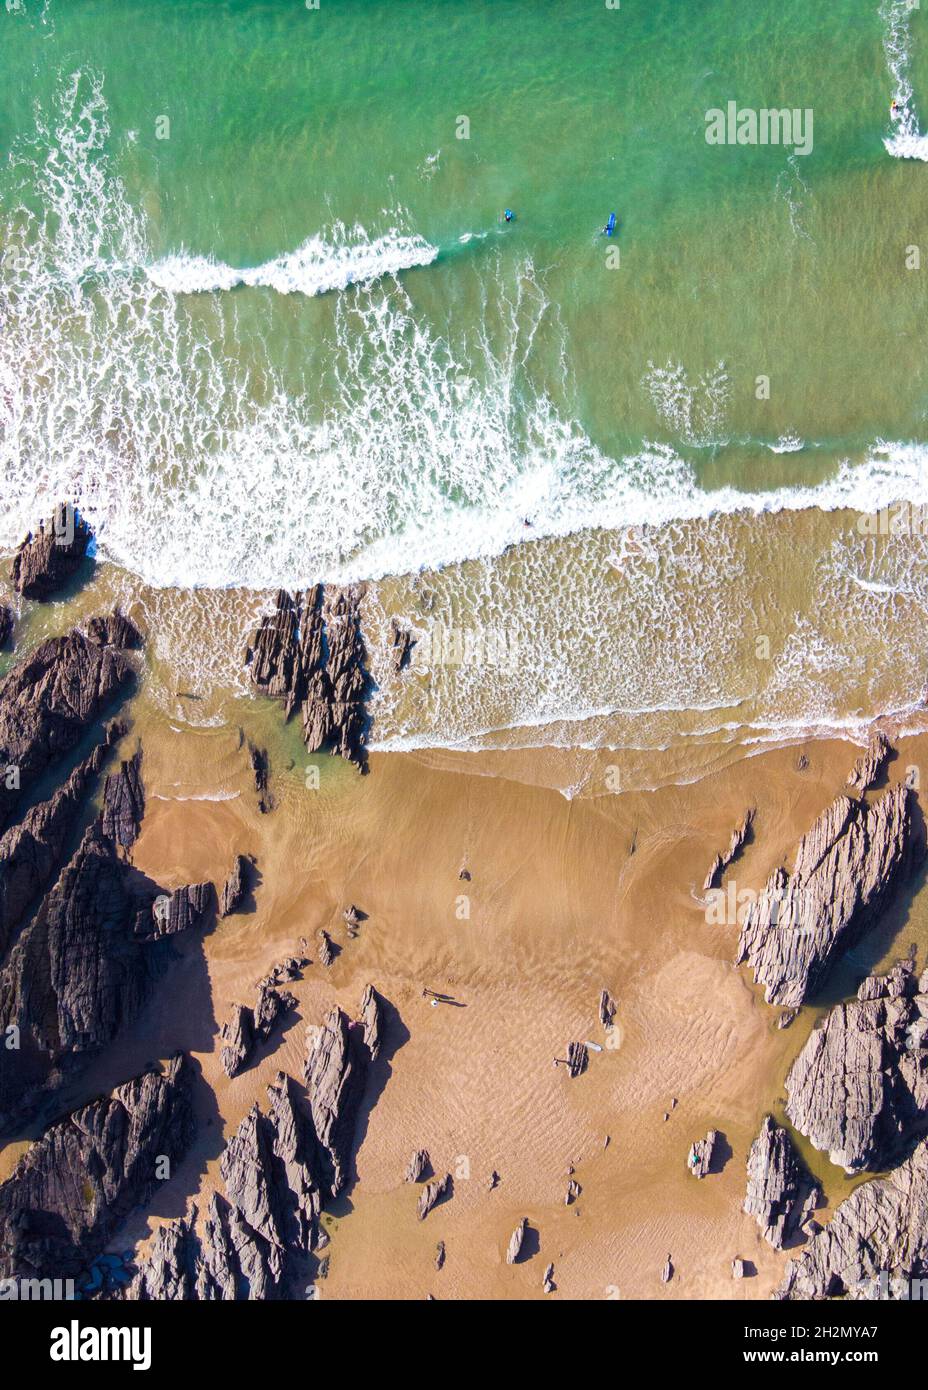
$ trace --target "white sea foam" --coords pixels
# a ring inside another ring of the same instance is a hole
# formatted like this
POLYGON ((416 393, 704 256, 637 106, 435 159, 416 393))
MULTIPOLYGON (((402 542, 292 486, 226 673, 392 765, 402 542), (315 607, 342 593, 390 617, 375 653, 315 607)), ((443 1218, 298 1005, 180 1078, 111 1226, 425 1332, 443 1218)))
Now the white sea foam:
POLYGON ((894 157, 928 161, 928 135, 921 134, 910 72, 910 30, 913 8, 906 0, 884 0, 879 11, 884 26, 883 37, 884 52, 893 84, 893 97, 900 109, 900 115, 891 118, 893 129, 891 134, 884 138, 884 146, 894 157))
POLYGON ((284 294, 298 293, 311 296, 343 290, 354 284, 367 284, 384 276, 431 264, 438 257, 438 249, 419 235, 408 235, 395 231, 372 239, 360 225, 350 230, 337 222, 325 235, 308 238, 298 249, 253 268, 234 268, 212 257, 180 253, 164 258, 145 268, 146 275, 158 287, 175 294, 228 291, 238 286, 267 287, 284 294))

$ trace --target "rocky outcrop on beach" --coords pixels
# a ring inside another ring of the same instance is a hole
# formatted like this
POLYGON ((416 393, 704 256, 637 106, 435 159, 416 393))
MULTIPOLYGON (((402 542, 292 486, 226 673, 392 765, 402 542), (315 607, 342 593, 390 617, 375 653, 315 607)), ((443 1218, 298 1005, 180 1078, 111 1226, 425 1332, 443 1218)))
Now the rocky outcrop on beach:
POLYGON ((257 1046, 267 1043, 281 1018, 297 1006, 296 998, 289 992, 276 989, 266 980, 259 985, 257 1000, 254 1009, 244 1006, 236 1006, 230 1019, 223 1027, 221 1037, 223 1045, 219 1059, 227 1075, 232 1078, 244 1069, 250 1061, 257 1046))
POLYGON ((145 810, 145 798, 141 775, 141 745, 131 758, 122 761, 118 769, 105 778, 101 822, 102 833, 127 852, 132 847, 139 833, 145 810))
POLYGON ((97 718, 120 697, 125 697, 135 672, 126 646, 98 642, 77 628, 62 637, 47 639, 14 666, 0 684, 0 768, 15 774, 0 777, 0 829, 8 825, 20 797, 58 760, 73 750, 97 718))
POLYGON ((66 781, 50 798, 32 807, 19 823, 12 826, 0 837, 0 960, 4 956, 17 926, 22 922, 31 906, 48 888, 59 867, 67 839, 76 825, 81 807, 94 786, 110 745, 123 735, 124 725, 110 724, 97 748, 75 768, 66 781))
POLYGON ((98 1099, 48 1128, 22 1157, 8 1180, 0 1186, 0 1273, 5 1277, 75 1277, 83 1273, 131 1211, 146 1202, 159 1182, 171 1176, 189 1148, 193 1133, 189 1063, 178 1053, 163 1072, 151 1071, 117 1088, 110 1096, 98 1099))
POLYGON ((269 788, 270 766, 268 755, 266 751, 249 742, 247 746, 250 763, 253 775, 253 785, 258 797, 258 809, 261 814, 268 814, 275 808, 276 802, 274 797, 269 788))
POLYGON ((451 1185, 451 1174, 445 1174, 426 1183, 420 1194, 417 1205, 417 1216, 420 1221, 424 1220, 441 1199, 449 1193, 451 1185))
POLYGON ((429 1152, 423 1148, 414 1152, 407 1166, 404 1178, 405 1183, 418 1183, 431 1169, 429 1152))
POLYGON ((281 589, 276 596, 276 611, 263 619, 250 650, 252 681, 257 689, 284 702, 286 718, 299 708, 304 742, 310 751, 328 750, 363 768, 365 761, 366 725, 365 701, 370 683, 365 667, 366 653, 360 626, 360 603, 364 591, 359 585, 341 589, 316 585, 304 595, 291 596, 281 589))
POLYGON ((7 604, 0 604, 0 650, 4 650, 10 645, 14 626, 15 618, 13 610, 7 604))
POLYGON ((871 732, 867 749, 856 761, 848 778, 847 787, 860 796, 876 783, 883 769, 893 752, 893 748, 885 734, 878 729, 871 732))
POLYGON ((928 1278, 928 1139, 923 1139, 909 1158, 886 1177, 864 1183, 839 1205, 830 1223, 813 1236, 798 1259, 790 1261, 776 1296, 782 1299, 804 1300, 843 1297, 850 1299, 912 1298, 911 1280, 928 1278))
POLYGON ((604 988, 601 992, 599 1003, 599 1019, 601 1024, 608 1029, 612 1027, 616 1013, 616 1004, 608 990, 604 988))
POLYGON ((528 1219, 523 1216, 511 1235, 506 1254, 506 1263, 510 1265, 516 1264, 521 1253, 528 1226, 528 1219))
POLYGON ((709 1130, 705 1139, 695 1141, 690 1149, 688 1159, 688 1168, 692 1175, 699 1179, 703 1178, 713 1171, 713 1162, 715 1158, 720 1134, 714 1130, 709 1130))
POLYGON ((381 1038, 381 1000, 372 985, 368 984, 363 993, 360 1006, 360 1016, 363 1027, 363 1039, 371 1060, 375 1060, 379 1054, 381 1038))
POLYGON ((184 886, 169 894, 161 894, 154 900, 149 917, 140 916, 137 934, 160 938, 176 935, 185 931, 203 929, 213 917, 216 905, 215 888, 211 881, 197 884, 184 886))
POLYGON ((755 813, 754 808, 748 808, 742 821, 733 831, 727 850, 716 855, 704 882, 704 892, 718 887, 725 870, 740 854, 750 835, 755 813))
POLYGON ((928 971, 918 980, 913 959, 900 962, 885 976, 871 976, 859 986, 857 999, 836 1005, 809 1037, 786 1078, 787 1112, 793 1124, 818 1149, 828 1152, 831 1161, 849 1171, 885 1169, 898 1159, 908 1143, 928 1128, 928 971))
POLYGON ((351 1026, 347 1017, 340 1009, 334 1008, 322 1026, 317 1030, 306 1061, 305 1076, 315 1130, 323 1161, 324 1185, 330 1194, 336 1196, 344 1185, 358 1107, 370 1058, 357 1025, 351 1026))
POLYGON ((41 522, 38 534, 29 533, 16 550, 11 564, 11 581, 15 590, 29 598, 45 600, 58 590, 74 576, 84 561, 91 538, 91 531, 81 516, 68 504, 58 504, 50 523, 41 522))
POLYGON ((797 1153, 787 1130, 775 1124, 770 1115, 764 1118, 758 1137, 753 1141, 747 1163, 747 1188, 743 1211, 755 1218, 765 1239, 778 1251, 793 1242, 800 1236, 803 1227, 821 1203, 821 1190, 806 1169, 797 1153))
POLYGON ((409 663, 412 647, 416 644, 411 629, 394 616, 390 623, 390 653, 394 672, 399 675, 409 663))
POLYGON ((249 891, 252 866, 251 861, 246 855, 238 854, 221 892, 219 902, 219 917, 224 918, 235 912, 241 905, 249 891))
POLYGON ((758 900, 748 909, 741 932, 736 960, 751 965, 756 983, 764 985, 766 1002, 789 1007, 800 1005, 820 988, 838 952, 852 946, 908 873, 916 853, 912 822, 912 794, 906 786, 895 786, 869 808, 842 795, 824 812, 798 844, 792 875, 781 867, 772 874, 758 900))
POLYGON ((588 1050, 584 1043, 574 1041, 569 1043, 567 1049, 567 1064, 569 1076, 574 1079, 584 1073, 587 1069, 589 1057, 588 1050))

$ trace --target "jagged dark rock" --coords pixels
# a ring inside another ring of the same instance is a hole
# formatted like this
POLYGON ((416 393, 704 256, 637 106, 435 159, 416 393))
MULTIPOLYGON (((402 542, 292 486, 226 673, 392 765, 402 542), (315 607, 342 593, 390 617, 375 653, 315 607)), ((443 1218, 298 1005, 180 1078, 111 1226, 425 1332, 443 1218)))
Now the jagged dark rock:
POLYGON ((275 613, 263 619, 254 641, 251 668, 252 680, 258 689, 283 701, 287 718, 299 706, 304 741, 309 751, 329 750, 364 768, 365 764, 366 723, 365 702, 370 682, 365 669, 366 655, 360 625, 361 586, 323 589, 317 585, 303 599, 278 591, 275 613))
POLYGON ((567 1049, 567 1059, 568 1071, 571 1078, 576 1078, 586 1071, 588 1064, 588 1049, 584 1043, 576 1042, 569 1042, 567 1049))
POLYGON ((242 903, 249 890, 251 873, 251 862, 246 855, 236 855, 234 864, 221 892, 219 903, 219 917, 224 918, 235 912, 242 903))
POLYGON ((814 1300, 841 1296, 852 1300, 882 1298, 913 1298, 911 1281, 928 1278, 928 1140, 922 1140, 909 1158, 886 1177, 864 1183, 839 1205, 831 1221, 811 1238, 799 1258, 789 1262, 776 1296, 782 1299, 814 1300))
POLYGON ((429 1181, 421 1191, 417 1205, 417 1216, 420 1221, 424 1220, 441 1199, 449 1192, 451 1181, 451 1174, 446 1174, 443 1176, 429 1181))
POLYGON ((192 929, 201 929, 206 925, 216 906, 215 886, 210 882, 183 886, 170 894, 160 895, 153 904, 148 918, 143 914, 137 928, 138 934, 158 938, 170 936, 192 929))
POLYGON ((556 1286, 554 1280, 554 1267, 553 1263, 549 1263, 544 1271, 543 1280, 543 1293, 549 1294, 555 1291, 556 1286))
POLYGON ((91 790, 105 760, 107 748, 123 734, 123 726, 114 723, 109 726, 101 743, 75 768, 66 781, 49 799, 34 806, 19 824, 13 826, 0 837, 0 960, 4 957, 15 930, 31 905, 50 885, 59 868, 66 841, 76 822, 81 805, 91 790))
POLYGON ((614 1000, 607 989, 602 989, 599 1004, 599 1018, 602 1025, 607 1028, 611 1028, 613 1024, 616 1012, 616 1004, 614 1000))
POLYGON ((0 829, 6 827, 22 792, 60 758, 73 750, 92 724, 118 697, 126 694, 135 671, 125 647, 100 646, 76 628, 63 637, 48 639, 15 664, 0 684, 0 769, 16 769, 15 778, 0 776, 0 829))
POLYGON ((297 1001, 290 992, 277 990, 266 980, 260 983, 255 1009, 236 1005, 231 1017, 223 1027, 221 1037, 223 1044, 220 1056, 221 1063, 229 1078, 236 1076, 249 1062, 256 1047, 268 1041, 281 1017, 296 1007, 297 1001))
POLYGON ((743 1210, 756 1219, 765 1239, 777 1250, 795 1241, 812 1214, 821 1203, 821 1190, 804 1166, 786 1129, 776 1125, 770 1115, 764 1118, 758 1137, 753 1141, 747 1163, 747 1189, 743 1210))
POLYGON ((916 851, 912 826, 912 796, 907 786, 895 786, 870 808, 841 796, 823 813, 798 845, 792 875, 778 868, 745 917, 738 946, 737 963, 748 962, 758 984, 764 984, 766 1002, 783 1006, 799 1006, 821 986, 838 951, 854 944, 912 866, 916 851))
POLYGON ((103 833, 125 850, 129 850, 135 842, 139 833, 145 810, 145 799, 141 773, 141 745, 132 757, 121 762, 119 769, 105 778, 101 821, 103 833))
POLYGON ((332 964, 335 958, 335 952, 334 945, 330 936, 324 929, 319 929, 318 935, 320 943, 318 954, 319 961, 322 966, 327 968, 332 964))
POLYGON ((261 814, 267 814, 275 808, 276 801, 269 789, 270 765, 266 750, 261 749, 249 741, 247 747, 254 780, 254 787, 258 797, 258 809, 261 814))
POLYGON ((856 761, 848 778, 847 785, 851 790, 861 795, 876 783, 886 763, 894 751, 892 746, 885 734, 881 730, 877 729, 871 732, 867 749, 856 761))
POLYGON ((860 985, 857 1000, 836 1005, 808 1039, 786 1078, 787 1113, 795 1126, 818 1149, 828 1152, 831 1161, 850 1171, 886 1169, 901 1156, 907 1144, 928 1128, 928 971, 918 980, 913 960, 900 962, 885 976, 871 976, 860 985))
POLYGON ((446 1257, 446 1249, 444 1241, 439 1241, 436 1248, 435 1265, 436 1270, 440 1271, 444 1265, 446 1257))
POLYGON ((749 808, 740 824, 732 833, 728 849, 723 853, 717 854, 704 881, 704 892, 718 887, 725 869, 737 858, 747 841, 751 830, 755 813, 754 808, 749 808))
POLYGON ((5 650, 11 641, 15 619, 13 611, 7 604, 0 604, 0 650, 5 650))
POLYGON ((14 589, 26 597, 43 600, 48 598, 74 576, 84 560, 91 537, 91 532, 85 521, 69 503, 56 506, 51 523, 41 522, 38 534, 29 533, 16 550, 11 567, 11 581, 14 589))
POLYGON ((700 1179, 706 1177, 711 1171, 720 1135, 714 1130, 709 1130, 705 1139, 695 1141, 690 1150, 688 1160, 688 1167, 693 1176, 700 1179))
POLYGON ((162 1073, 151 1071, 117 1088, 110 1096, 95 1101, 50 1127, 18 1162, 10 1178, 0 1186, 0 1273, 5 1277, 74 1277, 83 1273, 131 1211, 149 1198, 160 1179, 170 1176, 189 1148, 194 1127, 190 1093, 189 1065, 179 1053, 162 1073))
POLYGON ((390 623, 390 652, 395 673, 399 675, 408 664, 412 649, 415 644, 411 629, 394 616, 390 623))
POLYGON ((431 1166, 429 1152, 423 1148, 414 1152, 407 1166, 404 1182, 419 1182, 429 1171, 431 1166))

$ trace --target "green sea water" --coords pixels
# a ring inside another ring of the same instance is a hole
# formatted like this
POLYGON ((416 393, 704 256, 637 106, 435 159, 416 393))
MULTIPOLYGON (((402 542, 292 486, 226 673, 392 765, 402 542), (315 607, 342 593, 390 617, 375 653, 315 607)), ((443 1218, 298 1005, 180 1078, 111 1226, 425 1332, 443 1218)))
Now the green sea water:
MULTIPOLYGON (((570 577, 584 533, 648 532, 658 550, 679 525, 704 525, 700 565, 709 561, 717 515, 769 507, 784 517, 767 564, 772 586, 789 580, 792 512, 928 500, 921 443, 926 418, 924 162, 917 107, 928 94, 926 19, 901 1, 621 0, 345 0, 193 3, 188 0, 15 0, 0 17, 0 225, 5 321, 0 360, 4 544, 11 545, 57 495, 77 495, 98 529, 101 552, 152 585, 268 588, 320 578, 379 578, 456 565, 458 602, 505 604, 512 547, 554 545, 551 573, 570 577), (707 112, 728 105, 808 112, 809 153, 781 144, 708 144, 707 112), (601 227, 614 209, 619 233, 607 241, 601 227)), ((579 718, 610 700, 577 687, 544 707, 579 718)), ((658 564, 647 602, 688 581, 658 564)), ((574 615, 585 631, 605 618, 584 596, 574 615)))

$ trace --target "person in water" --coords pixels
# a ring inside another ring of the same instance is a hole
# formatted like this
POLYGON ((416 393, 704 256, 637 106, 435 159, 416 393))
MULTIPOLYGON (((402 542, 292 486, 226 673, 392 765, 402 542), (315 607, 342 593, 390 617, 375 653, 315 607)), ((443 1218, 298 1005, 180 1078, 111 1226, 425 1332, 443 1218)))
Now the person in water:
POLYGON ((514 216, 513 211, 508 208, 504 210, 504 218, 505 222, 509 223, 514 220, 514 216))

